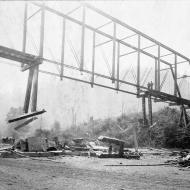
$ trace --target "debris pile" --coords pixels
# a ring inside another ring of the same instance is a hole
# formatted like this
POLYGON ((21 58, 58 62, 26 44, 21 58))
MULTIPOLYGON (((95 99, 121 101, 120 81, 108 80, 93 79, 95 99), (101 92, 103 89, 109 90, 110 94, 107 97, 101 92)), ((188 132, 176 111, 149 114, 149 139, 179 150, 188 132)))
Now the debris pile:
POLYGON ((175 160, 174 159, 172 160, 168 160, 164 163, 169 163, 177 166, 184 167, 190 167, 190 152, 188 150, 185 150, 181 151, 175 151, 170 154, 170 156, 177 156, 175 160))
POLYGON ((115 138, 112 138, 104 136, 100 136, 98 139, 98 140, 108 144, 109 146, 108 152, 106 153, 102 153, 104 154, 99 155, 99 158, 118 158, 135 159, 140 159, 140 154, 136 151, 133 152, 127 149, 124 149, 125 141, 120 140, 115 138))
POLYGON ((2 139, 3 148, 0 151, 0 157, 16 157, 12 154, 21 155, 35 157, 43 157, 59 155, 84 156, 90 156, 102 158, 118 158, 135 159, 139 159, 140 155, 138 152, 129 150, 124 148, 125 142, 121 140, 104 136, 100 136, 96 141, 89 141, 82 138, 76 138, 66 143, 65 141, 63 144, 59 141, 57 137, 52 140, 41 137, 29 137, 25 139, 20 139, 15 141, 15 140, 10 138, 6 138, 2 139))
POLYGON ((190 167, 190 152, 188 151, 181 151, 180 153, 180 157, 178 161, 178 164, 183 167, 190 167))

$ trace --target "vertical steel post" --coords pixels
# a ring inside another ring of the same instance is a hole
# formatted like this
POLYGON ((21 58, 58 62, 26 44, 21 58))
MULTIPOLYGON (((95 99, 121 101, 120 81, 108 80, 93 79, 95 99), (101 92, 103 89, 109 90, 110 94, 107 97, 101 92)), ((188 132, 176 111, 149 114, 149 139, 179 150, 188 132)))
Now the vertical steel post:
POLYGON ((32 67, 30 70, 29 68, 29 72, 27 86, 25 98, 23 111, 24 113, 28 113, 29 106, 31 93, 32 87, 33 76, 34 70, 32 67))
MULTIPOLYGON (((39 69, 39 65, 37 65, 34 69, 33 84, 32 99, 32 103, 31 110, 32 112, 36 111, 37 105, 37 101, 38 85, 38 77, 39 69)), ((44 36, 44 31, 45 15, 45 11, 43 7, 41 10, 41 19, 40 34, 40 43, 39 56, 42 57, 43 57, 43 52, 44 36)))
POLYGON ((155 58, 155 90, 157 90, 157 60, 155 58))
POLYGON ((91 82, 91 86, 93 89, 94 79, 94 75, 95 61, 95 40, 96 34, 94 30, 93 35, 93 42, 92 47, 93 45, 92 50, 92 71, 91 82))
POLYGON ((174 85, 174 95, 177 96, 177 86, 176 88, 177 80, 177 56, 175 53, 175 64, 174 62, 175 66, 175 72, 174 85))
MULTIPOLYGON (((26 52, 26 46, 27 32, 27 24, 28 10, 28 6, 27 2, 25 2, 24 15, 23 31, 23 38, 22 51, 25 52, 26 52)), ((21 66, 22 68, 24 64, 22 62, 21 66)))
POLYGON ((157 90, 160 91, 160 45, 158 45, 158 59, 157 72, 157 90))
POLYGON ((112 54, 113 52, 112 57, 112 83, 116 82, 115 81, 115 57, 116 43, 116 24, 114 21, 113 26, 113 50, 112 54))
MULTIPOLYGON (((25 97, 23 112, 26 113, 28 113, 29 106, 31 94, 32 87, 33 75, 34 71, 32 67, 30 70, 29 68, 29 71, 27 85, 25 97)), ((28 9, 28 5, 26 1, 25 3, 24 11, 24 15, 23 32, 23 38, 22 51, 25 52, 26 52, 26 48, 27 34, 27 25, 28 9)), ((21 66, 22 68, 24 64, 22 62, 21 66)))
POLYGON ((117 52, 117 82, 116 89, 119 90, 119 74, 120 70, 119 72, 120 66, 119 68, 120 64, 120 44, 118 41, 117 52))
POLYGON ((140 35, 138 35, 138 50, 137 54, 138 52, 137 57, 137 97, 140 93, 140 86, 139 88, 140 84, 140 50, 139 52, 140 48, 140 35))
POLYGON ((81 40, 81 46, 80 61, 80 71, 83 71, 84 65, 84 49, 85 35, 85 22, 86 12, 85 7, 83 7, 82 20, 82 25, 81 40))
POLYGON ((60 77, 61 81, 63 78, 64 64, 64 57, 65 43, 65 18, 63 18, 63 21, 62 26, 63 24, 62 29, 62 41, 61 56, 61 69, 60 77))

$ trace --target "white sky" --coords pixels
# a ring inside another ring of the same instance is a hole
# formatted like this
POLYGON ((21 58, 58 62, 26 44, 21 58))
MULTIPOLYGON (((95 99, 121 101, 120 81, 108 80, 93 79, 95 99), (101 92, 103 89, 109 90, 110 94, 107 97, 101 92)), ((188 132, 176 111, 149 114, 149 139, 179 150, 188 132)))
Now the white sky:
MULTIPOLYGON (((64 127, 71 123, 71 108, 74 107, 77 112, 77 121, 80 122, 85 121, 90 116, 94 116, 94 118, 103 118, 109 116, 118 116, 121 112, 122 103, 124 103, 126 112, 132 112, 141 111, 141 101, 134 96, 121 93, 117 93, 113 91, 96 87, 92 90, 89 85, 72 82, 66 79, 62 82, 57 78, 40 74, 39 83, 39 91, 38 108, 40 109, 45 108, 48 112, 43 115, 42 119, 48 121, 47 126, 50 126, 53 121, 56 120, 60 121, 64 127)), ((190 13, 190 2, 186 1, 147 1, 140 1, 92 1, 89 3, 139 30, 183 54, 188 57, 190 57, 190 27, 189 23, 190 13)), ((11 106, 15 107, 22 106, 24 101, 24 96, 27 78, 27 73, 20 72, 19 69, 2 63, 0 71, 0 79, 1 83, 0 92, 0 118, 2 123, 5 118, 5 115, 11 106)), ((22 15, 22 10, 24 2, 6 2, 0 1, 0 20, 1 26, 0 33, 1 45, 9 46, 13 45, 20 49, 22 42, 21 40, 22 34, 21 26, 22 22, 17 15, 22 15)), ((53 34, 55 29, 51 27, 51 21, 49 20, 48 28, 49 34, 53 34)), ((61 2, 48 2, 48 4, 52 4, 55 6, 63 6, 61 2)), ((59 40, 54 37, 54 42, 51 49, 55 49, 56 43, 56 39, 59 43, 59 40)), ((154 110, 162 105, 158 103, 154 105, 154 110)), ((72 2, 71 7, 80 3, 78 2, 72 2)), ((36 31, 31 31, 32 35, 36 35, 36 31)), ((40 125, 40 120, 35 122, 40 125)), ((57 56, 56 52, 53 53, 57 56)))

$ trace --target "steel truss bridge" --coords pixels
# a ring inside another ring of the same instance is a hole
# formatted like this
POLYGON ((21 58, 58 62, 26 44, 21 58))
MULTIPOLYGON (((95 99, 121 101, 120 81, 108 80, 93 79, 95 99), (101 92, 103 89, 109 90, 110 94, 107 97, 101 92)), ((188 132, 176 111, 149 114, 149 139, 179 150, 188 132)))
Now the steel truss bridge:
POLYGON ((94 88, 94 85, 114 90, 118 92, 122 92, 132 94, 142 99, 142 107, 144 124, 147 124, 145 104, 145 100, 148 99, 149 117, 149 124, 152 124, 152 99, 156 102, 166 102, 172 105, 180 106, 181 110, 181 116, 180 120, 186 127, 189 123, 188 116, 185 109, 190 108, 190 100, 183 97, 180 90, 179 79, 187 76, 179 77, 178 67, 186 63, 190 64, 190 59, 178 52, 121 21, 94 7, 88 4, 81 4, 71 10, 64 11, 58 8, 53 8, 47 5, 34 2, 36 3, 26 3, 24 10, 22 49, 21 51, 3 46, 0 46, 0 57, 21 63, 21 71, 29 70, 28 80, 24 105, 24 113, 29 116, 29 106, 31 101, 31 113, 36 112, 38 88, 38 76, 39 72, 60 77, 61 80, 65 78, 89 84, 94 88), (37 31, 39 35, 38 41, 39 45, 38 53, 31 53, 28 49, 28 33, 34 30, 30 26, 33 18, 40 23, 37 31), (47 43, 56 45, 56 41, 58 45, 53 47, 54 55, 51 59, 47 47, 47 43), (57 28, 48 20, 51 16, 58 20, 57 28), (170 82, 170 90, 168 90, 168 79, 170 82), (47 30, 53 30, 54 36, 47 30), (34 11, 30 13, 31 6, 34 11), (52 26, 48 29, 49 24, 52 26))

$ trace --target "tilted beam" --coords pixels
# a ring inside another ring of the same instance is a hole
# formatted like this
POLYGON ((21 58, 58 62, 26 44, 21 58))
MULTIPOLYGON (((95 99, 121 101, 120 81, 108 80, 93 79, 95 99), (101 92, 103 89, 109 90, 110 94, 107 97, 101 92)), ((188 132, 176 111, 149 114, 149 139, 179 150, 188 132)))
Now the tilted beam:
POLYGON ((33 112, 26 114, 20 116, 9 120, 7 121, 10 123, 25 119, 38 115, 45 113, 46 112, 44 109, 40 111, 33 112))
POLYGON ((14 128, 16 130, 18 130, 24 127, 33 121, 39 118, 35 117, 32 117, 34 118, 31 118, 25 121, 19 125, 14 128))

